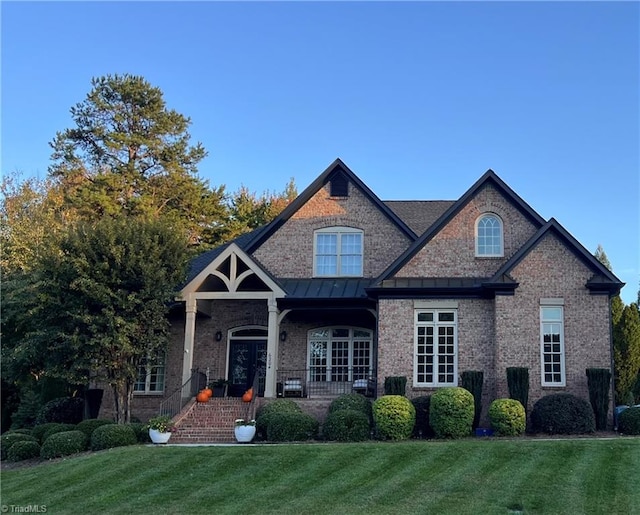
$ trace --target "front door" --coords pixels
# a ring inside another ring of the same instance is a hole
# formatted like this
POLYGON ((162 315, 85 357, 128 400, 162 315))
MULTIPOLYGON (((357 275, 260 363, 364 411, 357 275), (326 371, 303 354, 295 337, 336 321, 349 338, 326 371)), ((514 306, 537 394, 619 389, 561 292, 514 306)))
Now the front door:
POLYGON ((258 374, 258 388, 257 395, 264 395, 264 380, 266 369, 266 349, 267 345, 265 340, 232 340, 230 342, 229 376, 229 385, 228 396, 240 397, 252 386, 255 374, 258 374))

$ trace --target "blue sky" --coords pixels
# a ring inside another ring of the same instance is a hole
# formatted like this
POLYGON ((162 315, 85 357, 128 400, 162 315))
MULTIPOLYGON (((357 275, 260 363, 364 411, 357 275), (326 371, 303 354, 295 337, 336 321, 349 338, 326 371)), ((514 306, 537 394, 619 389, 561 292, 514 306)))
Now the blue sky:
POLYGON ((627 285, 621 293, 626 304, 636 299, 640 274, 640 75, 640 4, 636 2, 192 2, 1 2, 2 173, 20 171, 26 176, 46 176, 54 133, 72 126, 69 109, 89 93, 91 77, 119 73, 139 74, 163 91, 168 106, 191 118, 192 141, 200 141, 210 153, 198 168, 202 177, 233 192, 242 184, 257 193, 282 190, 293 176, 300 192, 338 156, 382 199, 456 200, 490 167, 544 218, 554 217, 592 253, 601 243, 616 273, 627 285))

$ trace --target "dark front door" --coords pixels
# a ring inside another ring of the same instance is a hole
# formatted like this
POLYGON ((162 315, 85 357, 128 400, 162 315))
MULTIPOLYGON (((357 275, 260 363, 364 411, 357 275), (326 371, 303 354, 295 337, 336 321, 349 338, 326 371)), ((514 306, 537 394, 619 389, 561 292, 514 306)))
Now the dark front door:
POLYGON ((266 341, 262 340, 231 340, 230 344, 229 377, 230 381, 228 395, 238 397, 243 395, 253 384, 254 376, 257 372, 259 378, 257 395, 263 395, 264 391, 264 379, 266 368, 266 341))

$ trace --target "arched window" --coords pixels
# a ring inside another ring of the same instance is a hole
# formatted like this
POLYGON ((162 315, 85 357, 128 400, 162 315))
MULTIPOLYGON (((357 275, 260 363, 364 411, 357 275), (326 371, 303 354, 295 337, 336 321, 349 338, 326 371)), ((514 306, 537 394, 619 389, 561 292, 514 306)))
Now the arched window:
POLYGON ((503 229, 502 222, 498 216, 494 214, 489 213, 481 216, 476 223, 476 256, 489 257, 501 257, 504 255, 503 244, 503 229))

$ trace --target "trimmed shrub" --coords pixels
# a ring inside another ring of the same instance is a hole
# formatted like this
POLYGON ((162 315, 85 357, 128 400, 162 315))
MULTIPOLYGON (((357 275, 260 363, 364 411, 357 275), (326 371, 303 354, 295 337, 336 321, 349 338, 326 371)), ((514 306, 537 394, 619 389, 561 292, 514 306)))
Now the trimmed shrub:
POLYGON ((518 400, 512 399, 496 399, 491 404, 489 410, 489 417, 491 426, 498 436, 518 436, 524 434, 526 427, 526 414, 523 406, 518 400))
POLYGON ((15 433, 31 435, 32 433, 32 429, 28 428, 20 428, 18 429, 13 429, 9 432, 11 433, 15 433))
POLYGON ((7 453, 7 461, 16 462, 40 457, 40 445, 35 441, 20 441, 13 443, 7 453))
POLYGON ((522 367, 508 367, 506 370, 509 395, 510 398, 520 401, 526 412, 527 411, 529 391, 529 372, 528 368, 522 367))
POLYGON ((397 395, 404 396, 406 391, 407 377, 403 376, 390 376, 385 378, 384 387, 385 395, 397 395))
POLYGON ((429 423, 429 413, 431 400, 431 396, 421 396, 411 399, 412 405, 413 403, 416 413, 416 420, 413 433, 414 437, 431 438, 436 435, 429 423))
POLYGON ((137 443, 136 435, 134 431, 129 425, 119 424, 109 424, 100 426, 93 431, 91 438, 91 450, 94 451, 116 447, 123 446, 133 445, 137 443))
POLYGON ((607 428, 607 418, 609 406, 609 394, 611 374, 610 370, 601 368, 587 368, 586 373, 587 377, 590 403, 594 412, 596 429, 603 430, 607 428))
POLYGON ((407 439, 411 436, 415 424, 416 414, 415 409, 411 401, 402 395, 385 395, 374 401, 372 408, 374 421, 376 429, 376 433, 379 438, 394 440, 402 440, 407 439))
POLYGON ((618 428, 621 433, 631 435, 640 435, 640 406, 634 406, 636 407, 631 407, 623 411, 619 416, 619 421, 618 428))
POLYGON ((40 456, 45 459, 51 459, 65 456, 85 451, 87 448, 88 438, 84 432, 77 430, 71 430, 57 433, 50 435, 44 442, 41 448, 40 456))
POLYGON ((73 424, 55 423, 50 424, 56 424, 51 426, 42 434, 41 445, 52 435, 62 432, 77 430, 77 426, 73 424))
POLYGON ((151 443, 151 439, 149 435, 148 425, 140 422, 133 422, 128 424, 133 430, 135 434, 138 443, 151 443))
POLYGON ((437 438, 459 438, 468 436, 471 434, 474 415, 474 397, 470 392, 461 387, 448 387, 437 390, 431 397, 429 421, 437 438))
POLYGON ((42 424, 50 422, 55 422, 69 424, 77 424, 82 421, 84 410, 84 400, 79 397, 61 397, 47 402, 40 410, 37 417, 37 424, 42 424))
POLYGON ((44 441, 45 434, 50 430, 55 429, 61 427, 69 427, 63 424, 55 422, 48 422, 50 423, 45 423, 37 425, 32 429, 32 436, 36 438, 41 445, 44 441))
POLYGON ((365 414, 358 410, 352 409, 342 409, 329 413, 323 426, 323 436, 326 440, 346 442, 364 441, 370 439, 370 423, 369 418, 365 414))
POLYGON ((317 437, 319 426, 319 422, 312 416, 302 412, 281 412, 279 413, 272 413, 268 415, 269 422, 267 428, 267 437, 268 441, 281 442, 304 441, 313 439, 317 437))
POLYGON ((12 425, 11 423, 11 429, 25 428, 30 428, 34 426, 39 412, 42 406, 41 397, 31 389, 27 389, 20 393, 20 399, 17 410, 11 415, 12 425))
POLYGON ((483 376, 483 371, 464 371, 461 375, 461 386, 470 392, 474 398, 474 418, 472 426, 474 428, 478 428, 482 409, 482 398, 483 376))
POLYGON ((273 414, 284 413, 302 413, 302 410, 296 402, 290 399, 277 399, 260 407, 256 414, 256 437, 263 440, 267 438, 267 429, 270 419, 273 414))
POLYGON ((551 434, 578 434, 591 433, 595 431, 595 420, 593 410, 587 401, 571 394, 560 393, 544 396, 536 402, 531 413, 531 420, 533 431, 551 434))
POLYGON ((329 407, 328 412, 330 414, 337 411, 346 410, 355 410, 364 414, 371 423, 372 417, 372 408, 371 401, 362 395, 357 393, 348 393, 340 396, 333 400, 329 407))
POLYGON ((22 442, 27 441, 34 442, 38 443, 36 438, 32 436, 16 432, 11 431, 5 433, 0 436, 0 459, 5 460, 8 456, 8 452, 13 445, 18 442, 22 442))
POLYGON ((94 430, 98 427, 109 424, 114 424, 114 422, 110 420, 104 419, 87 419, 77 424, 76 428, 84 432, 89 440, 91 439, 91 436, 94 430))

